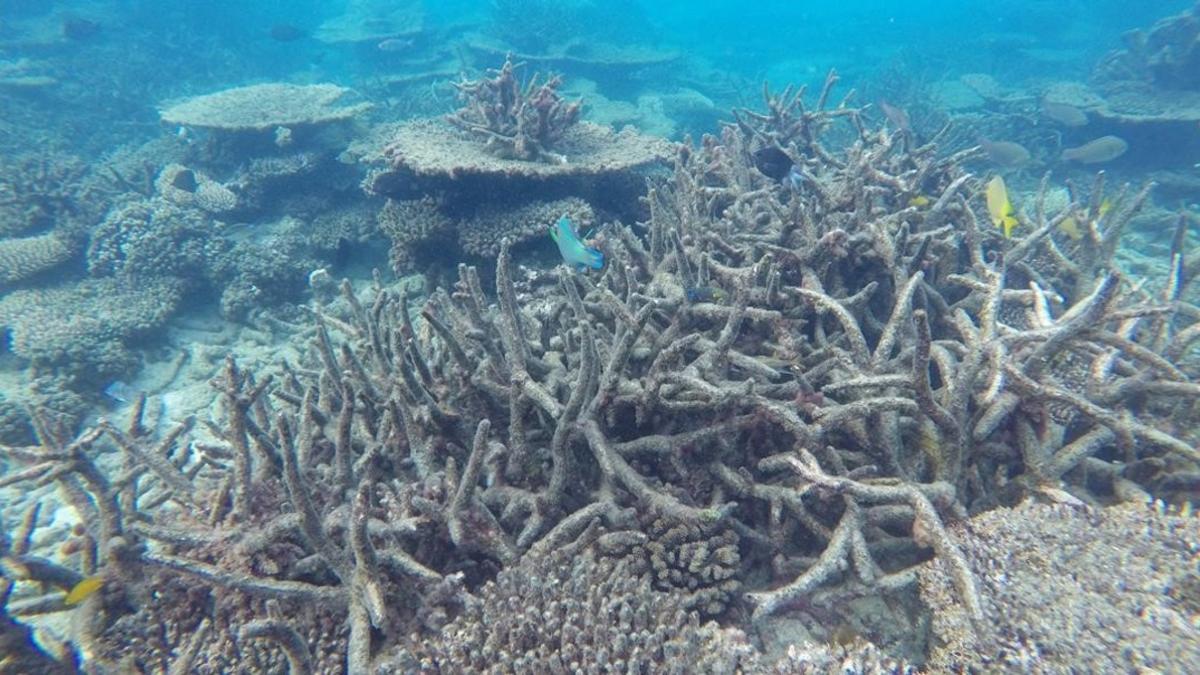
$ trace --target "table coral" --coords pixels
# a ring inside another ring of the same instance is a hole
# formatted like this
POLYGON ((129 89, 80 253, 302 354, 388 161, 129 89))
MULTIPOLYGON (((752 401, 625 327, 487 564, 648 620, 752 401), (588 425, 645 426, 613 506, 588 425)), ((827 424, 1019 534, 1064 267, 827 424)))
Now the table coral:
POLYGON ((370 107, 367 103, 345 104, 340 102, 351 90, 331 84, 296 85, 284 83, 267 83, 233 88, 169 103, 159 110, 163 123, 229 132, 252 131, 270 131, 280 127, 314 126, 349 120, 370 107))

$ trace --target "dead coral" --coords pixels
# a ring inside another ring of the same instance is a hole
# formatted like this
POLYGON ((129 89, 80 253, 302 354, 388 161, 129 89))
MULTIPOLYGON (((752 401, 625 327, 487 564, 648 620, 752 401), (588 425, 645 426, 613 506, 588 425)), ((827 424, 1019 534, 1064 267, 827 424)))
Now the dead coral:
MULTIPOLYGON (((1182 236, 1164 289, 1132 287, 1112 267, 1112 248, 1146 191, 1118 189, 1108 218, 1068 257, 1052 235, 1068 215, 1099 206, 1103 186, 1049 213, 1044 196, 1012 240, 978 223, 980 185, 952 156, 867 126, 857 108, 832 102, 833 76, 811 106, 799 92, 767 97, 765 111, 740 113, 721 135, 678 150, 674 173, 650 190, 644 240, 627 227, 608 228, 605 269, 589 275, 517 267, 510 243, 501 244, 492 299, 475 268, 462 264, 455 286, 435 291, 414 317, 407 292, 381 283, 321 307, 310 352, 269 375, 245 373, 230 360, 217 384, 225 414, 207 427, 217 440, 172 466, 118 444, 144 482, 129 488, 117 511, 151 542, 137 560, 149 569, 186 576, 203 593, 244 595, 248 609, 200 640, 198 649, 244 634, 302 664, 295 637, 279 630, 267 601, 320 604, 333 631, 345 631, 344 669, 365 673, 461 617, 485 616, 468 590, 577 542, 600 524, 619 538, 609 549, 621 555, 645 544, 666 602, 726 603, 754 629, 787 612, 817 634, 868 622, 857 599, 897 607, 870 637, 897 656, 923 658, 927 645, 910 645, 930 617, 911 604, 924 563, 936 558, 947 583, 938 613, 950 605, 969 623, 987 620, 989 579, 947 524, 1032 494, 1069 494, 1090 502, 1132 500, 1197 473, 1194 402, 1200 392, 1184 359, 1200 336, 1200 310, 1180 299, 1188 281, 1182 236), (770 562, 770 575, 747 575, 731 554, 735 533, 739 558, 770 562), (183 514, 155 508, 162 500, 176 501, 183 514)), ((576 652, 580 669, 602 666, 613 652, 576 652)), ((856 646, 849 662, 903 664, 856 646)), ((449 663, 473 664, 475 655, 448 652, 449 663)), ((124 634, 97 632, 109 650, 124 634)), ((484 639, 463 619, 468 645, 484 639)))
POLYGON ((465 106, 446 118, 452 124, 482 139, 488 152, 504 159, 562 163, 554 149, 571 126, 578 122, 582 105, 580 101, 566 102, 557 91, 562 81, 561 77, 553 76, 540 83, 536 74, 523 86, 518 80, 512 60, 508 58, 498 71, 492 71, 492 77, 458 83, 459 96, 465 106))

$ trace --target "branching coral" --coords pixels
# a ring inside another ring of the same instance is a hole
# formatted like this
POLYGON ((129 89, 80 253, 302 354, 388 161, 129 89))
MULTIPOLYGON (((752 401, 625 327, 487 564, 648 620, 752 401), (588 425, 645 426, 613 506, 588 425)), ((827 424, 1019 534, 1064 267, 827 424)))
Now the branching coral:
POLYGON ((554 76, 540 83, 536 74, 523 87, 515 73, 516 66, 509 57, 498 71, 492 71, 494 77, 462 82, 457 85, 464 107, 446 118, 453 124, 482 138, 490 152, 502 158, 560 162, 552 151, 567 129, 578 121, 582 105, 580 101, 567 102, 557 92, 562 77, 554 76))

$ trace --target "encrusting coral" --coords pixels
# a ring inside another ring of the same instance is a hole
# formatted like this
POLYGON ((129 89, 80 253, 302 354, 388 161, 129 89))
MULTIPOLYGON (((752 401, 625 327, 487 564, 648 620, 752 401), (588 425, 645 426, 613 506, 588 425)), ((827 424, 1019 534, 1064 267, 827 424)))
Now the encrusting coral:
MULTIPOLYGON (((480 670, 506 666, 476 661, 490 648, 513 663, 560 664, 569 626, 674 625, 705 654, 698 612, 756 631, 786 612, 825 642, 842 623, 896 656, 921 662, 935 647, 918 641, 929 611, 908 605, 931 558, 943 585, 932 621, 953 611, 971 631, 989 619, 994 588, 971 537, 954 534, 967 514, 1045 494, 1091 503, 1146 500, 1198 473, 1194 371, 1184 359, 1200 336, 1200 310, 1180 299, 1188 281, 1182 236, 1177 236, 1167 285, 1153 290, 1127 283, 1113 264, 1116 242, 1147 190, 1107 190, 1101 180, 1056 213, 1046 213, 1047 180, 1011 239, 977 221, 979 180, 961 170, 961 157, 869 127, 849 101, 831 102, 832 73, 811 108, 800 91, 766 96, 766 112, 741 111, 721 135, 679 148, 673 173, 649 190, 644 232, 613 224, 600 242, 606 267, 590 274, 514 266, 511 242, 500 244, 493 301, 474 267, 462 265, 454 288, 435 290, 415 315, 407 293, 376 284, 318 308, 313 344, 304 360, 265 374, 244 372, 231 357, 215 381, 224 413, 203 426, 212 439, 191 441, 191 419, 158 438, 136 419, 124 430, 105 422, 72 441, 41 427, 37 446, 2 449, 20 467, 10 480, 59 481, 70 488, 95 540, 106 589, 85 607, 93 630, 78 637, 99 669, 175 667, 188 672, 223 672, 268 664, 357 672, 410 667, 409 656, 480 670), (478 624, 497 612, 479 598, 520 598, 565 618, 561 637, 539 625, 544 650, 500 653, 522 636, 497 632, 489 645, 478 624), (567 613, 573 604, 527 593, 519 569, 560 578, 607 577, 617 597, 567 613), (1113 209, 1075 241, 1059 236, 1067 217, 1097 215, 1107 194, 1113 209), (119 472, 102 472, 92 458, 103 445, 117 448, 125 463, 119 472), (124 647, 149 626, 166 626, 131 654, 124 647), (861 599, 877 599, 889 614, 854 611, 861 599), (146 578, 178 592, 147 594, 146 578), (556 549, 576 552, 566 563, 550 556, 556 549)), ((584 641, 567 667, 604 669, 616 659, 651 661, 673 641, 656 626, 606 650, 584 641)), ((773 667, 747 651, 744 672, 806 667, 827 653, 798 646, 773 667)), ((902 672, 907 666, 858 642, 845 662, 902 672)))

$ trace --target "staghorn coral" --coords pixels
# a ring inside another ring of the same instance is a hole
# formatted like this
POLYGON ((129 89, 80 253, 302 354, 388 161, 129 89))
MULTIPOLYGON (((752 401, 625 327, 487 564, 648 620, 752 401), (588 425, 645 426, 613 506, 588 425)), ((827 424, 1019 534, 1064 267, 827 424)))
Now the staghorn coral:
POLYGON ((1027 502, 1013 509, 996 509, 952 530, 980 584, 986 621, 971 624, 952 603, 946 565, 937 560, 921 572, 921 596, 937 609, 933 626, 936 646, 927 667, 933 671, 957 671, 966 667, 994 673, 1155 670, 1161 672, 1191 672, 1200 667, 1196 557, 1200 550, 1200 520, 1137 504, 1099 510, 1064 503, 1048 505, 1027 502))
POLYGON ((508 57, 500 69, 492 72, 493 77, 458 83, 459 96, 465 106, 445 118, 449 123, 481 139, 487 152, 503 159, 564 163, 564 159, 556 153, 556 147, 571 127, 579 121, 582 102, 566 102, 557 91, 562 82, 561 77, 553 76, 542 82, 536 74, 523 86, 518 80, 512 59, 508 57))

